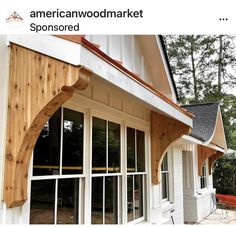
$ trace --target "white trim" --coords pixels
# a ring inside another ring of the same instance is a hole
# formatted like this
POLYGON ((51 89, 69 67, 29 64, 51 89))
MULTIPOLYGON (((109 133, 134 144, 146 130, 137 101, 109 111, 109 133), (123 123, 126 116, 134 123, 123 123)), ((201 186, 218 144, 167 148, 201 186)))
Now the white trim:
POLYGON ((162 60, 165 70, 167 78, 169 83, 168 83, 170 87, 172 94, 172 100, 173 98, 175 103, 177 101, 177 97, 175 91, 173 83, 171 79, 171 77, 168 67, 166 59, 164 55, 164 51, 162 47, 159 35, 154 36, 156 37, 157 42, 160 53, 162 60))
POLYGON ((180 121, 189 126, 192 126, 192 119, 162 99, 155 95, 149 90, 141 85, 109 63, 104 60, 95 54, 91 51, 79 44, 59 38, 54 36, 46 35, 34 36, 36 35, 8 35, 7 37, 9 41, 36 51, 55 58, 69 63, 77 66, 82 65, 86 67, 92 71, 100 77, 112 83, 113 85, 118 87, 141 100, 147 104, 152 106, 153 110, 163 112, 170 117, 180 121))
POLYGON ((0 40, 0 92, 0 101, 1 105, 0 120, 0 151, 1 149, 0 156, 0 204, 0 217, 0 223, 6 224, 6 205, 3 201, 4 176, 5 161, 5 157, 6 135, 7 124, 8 96, 9 72, 10 58, 9 60, 10 53, 10 49, 6 46, 7 41, 7 37, 3 35, 1 35, 0 40))
POLYGON ((69 41, 50 35, 8 35, 7 37, 8 41, 25 47, 41 53, 46 55, 57 59, 77 66, 80 65, 80 49, 81 45, 80 44, 69 41))
POLYGON ((209 144, 213 139, 215 135, 218 124, 218 120, 220 120, 223 131, 222 135, 224 138, 224 142, 225 150, 227 150, 226 141, 224 130, 222 119, 220 108, 219 104, 218 107, 218 108, 215 121, 215 125, 214 130, 209 140, 203 143, 205 144, 209 144))
POLYGON ((154 94, 153 92, 136 82, 131 78, 107 62, 102 59, 98 56, 86 48, 81 45, 81 64, 92 71, 100 77, 111 83, 115 86, 125 91, 139 99, 144 102, 149 106, 152 106, 153 110, 156 111, 161 112, 170 117, 180 121, 189 126, 192 126, 192 119, 165 101, 154 94))
POLYGON ((55 201, 54 199, 55 202, 54 207, 55 205, 54 212, 54 224, 57 224, 57 212, 58 198, 58 179, 55 179, 55 201))
POLYGON ((209 144, 202 142, 202 141, 195 138, 191 136, 187 135, 183 135, 180 139, 179 142, 190 144, 196 144, 203 145, 210 148, 217 150, 224 153, 225 151, 224 149, 216 145, 209 143, 209 144))

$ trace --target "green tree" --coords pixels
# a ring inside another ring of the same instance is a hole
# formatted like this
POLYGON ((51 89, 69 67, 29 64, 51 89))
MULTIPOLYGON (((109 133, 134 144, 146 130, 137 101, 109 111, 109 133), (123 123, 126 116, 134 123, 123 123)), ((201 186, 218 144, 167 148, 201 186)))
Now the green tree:
POLYGON ((213 179, 213 187, 216 188, 216 193, 232 195, 236 195, 236 159, 234 155, 232 154, 227 154, 229 155, 224 155, 224 156, 217 160, 214 166, 213 179))
POLYGON ((236 64, 236 59, 234 43, 234 36, 226 35, 168 35, 163 37, 166 45, 166 48, 172 72, 177 85, 177 89, 180 97, 180 102, 184 104, 189 103, 210 102, 215 101, 220 102, 223 118, 226 136, 229 148, 236 149, 235 135, 236 123, 236 97, 232 94, 232 90, 236 87, 236 72, 235 68, 236 64))
POLYGON ((216 40, 216 36, 190 35, 168 35, 164 37, 164 41, 166 45, 166 48, 170 63, 171 69, 176 81, 179 95, 183 102, 185 102, 187 96, 190 101, 199 102, 203 96, 202 92, 204 88, 205 84, 209 83, 212 79, 213 74, 212 69, 215 63, 215 59, 214 57, 217 51, 215 47, 216 40))

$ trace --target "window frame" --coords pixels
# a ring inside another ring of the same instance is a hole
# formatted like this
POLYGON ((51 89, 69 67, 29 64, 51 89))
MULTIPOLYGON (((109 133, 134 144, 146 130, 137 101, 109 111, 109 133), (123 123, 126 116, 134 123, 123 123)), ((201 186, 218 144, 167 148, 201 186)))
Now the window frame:
POLYGON ((161 165, 161 199, 163 202, 166 201, 170 201, 170 169, 169 156, 169 152, 167 152, 164 157, 161 165), (165 195, 166 193, 167 197, 163 198, 163 175, 164 173, 167 177, 166 186, 166 190, 165 195), (164 160, 166 157, 167 170, 162 170, 162 165, 163 165, 165 160, 164 160))
MULTIPOLYGON (((129 224, 135 224, 144 221, 147 216, 147 201, 148 203, 147 196, 147 191, 149 190, 147 187, 148 178, 147 169, 148 169, 147 164, 147 160, 149 160, 147 149, 148 133, 148 129, 145 127, 140 127, 140 125, 133 123, 129 122, 128 124, 125 124, 125 158, 125 166, 126 164, 125 173, 126 177, 125 178, 125 183, 127 186, 127 176, 133 176, 133 180, 135 175, 142 175, 143 193, 143 216, 133 220, 129 222, 128 219, 127 212, 128 214, 127 204, 128 200, 127 195, 127 188, 126 186, 126 191, 124 192, 126 195, 125 207, 127 208, 125 209, 126 215, 126 223, 129 224), (137 158, 137 131, 141 131, 144 132, 144 147, 145 153, 144 151, 145 160, 145 164, 144 171, 142 172, 138 172, 137 169, 137 160, 135 160, 135 172, 128 172, 127 161, 127 129, 130 128, 135 129, 135 158, 137 158)), ((135 211, 133 215, 135 218, 135 211)))
MULTIPOLYGON (((121 224, 121 218, 120 211, 122 208, 120 201, 120 199, 122 192, 122 187, 121 189, 122 181, 122 175, 123 177, 122 168, 122 121, 115 117, 112 117, 106 114, 98 112, 99 111, 93 110, 91 111, 90 122, 90 126, 91 124, 90 131, 91 138, 90 142, 91 150, 90 152, 91 156, 90 162, 91 168, 90 176, 91 180, 91 193, 89 194, 92 194, 92 178, 98 177, 102 177, 103 179, 103 196, 105 195, 105 179, 106 177, 110 177, 112 176, 117 177, 117 219, 118 223, 116 224, 121 224), (102 173, 93 173, 92 171, 93 165, 92 160, 92 153, 93 155, 92 148, 93 150, 92 145, 93 141, 92 140, 93 120, 94 117, 106 121, 106 133, 109 133, 108 132, 108 128, 109 122, 115 123, 120 125, 120 171, 116 173, 109 173, 108 168, 108 140, 108 135, 106 134, 106 172, 102 173)), ((103 225, 107 223, 104 223, 105 219, 105 210, 103 206, 103 209, 103 225)), ((92 221, 92 197, 91 199, 91 223, 92 221)), ((105 199, 103 197, 103 205, 104 207, 105 205, 105 199)))
POLYGON ((207 166, 207 161, 206 159, 203 163, 202 168, 201 166, 202 170, 202 176, 199 176, 199 185, 201 190, 207 189, 208 187, 208 181, 207 166))
MULTIPOLYGON (((150 123, 149 121, 134 116, 121 110, 115 109, 101 103, 99 103, 84 96, 75 94, 73 98, 67 101, 62 107, 79 112, 84 113, 84 136, 83 140, 84 144, 83 149, 83 174, 79 174, 83 179, 83 185, 80 184, 81 188, 80 193, 80 204, 79 204, 81 212, 79 218, 79 224, 91 224, 91 210, 92 174, 92 122, 92 116, 96 117, 120 124, 121 136, 120 138, 121 142, 121 152, 120 173, 121 179, 119 201, 120 210, 118 208, 118 213, 119 217, 118 222, 120 224, 127 224, 127 209, 126 205, 127 195, 127 175, 126 170, 127 166, 126 153, 126 128, 129 127, 145 132, 145 169, 146 177, 145 182, 143 179, 143 217, 128 223, 134 224, 146 220, 150 215, 149 208, 151 203, 150 198, 146 195, 150 195, 151 190, 150 186, 147 182, 151 182, 151 176, 146 173, 151 173, 150 161, 150 123)), ((29 224, 30 206, 30 198, 28 199, 22 209, 24 218, 22 223, 29 224)), ((28 177, 28 186, 29 198, 31 197, 31 177, 28 177)), ((32 176, 33 156, 32 154, 29 171, 29 176, 32 176)), ((59 176, 58 179, 69 178, 70 175, 59 176)), ((51 175, 47 178, 52 178, 57 175, 51 175)), ((114 174, 109 172, 108 176, 112 176, 114 174)), ((44 176, 36 178, 43 180, 44 176)), ((73 173, 73 177, 77 177, 73 173)))
MULTIPOLYGON (((83 204, 84 204, 82 192, 84 191, 85 174, 84 174, 85 148, 84 143, 85 145, 85 128, 83 130, 83 159, 82 161, 83 169, 82 173, 76 174, 62 174, 62 167, 63 157, 62 159, 63 151, 63 143, 64 121, 64 109, 67 109, 82 113, 84 117, 83 120, 83 127, 85 127, 85 116, 85 112, 74 108, 63 106, 60 107, 61 111, 61 115, 60 140, 60 151, 59 174, 54 175, 50 175, 34 176, 33 173, 33 159, 34 153, 33 151, 31 162, 31 171, 29 180, 30 190, 31 188, 31 182, 33 181, 48 180, 55 180, 55 194, 54 215, 54 224, 57 224, 57 218, 58 196, 58 181, 61 179, 72 179, 74 178, 79 179, 79 201, 80 201, 78 205, 79 206, 78 213, 78 224, 83 224, 83 216, 82 218, 83 210, 83 204)), ((28 191, 30 191, 29 196, 29 224, 30 222, 31 196, 31 190, 28 191)))

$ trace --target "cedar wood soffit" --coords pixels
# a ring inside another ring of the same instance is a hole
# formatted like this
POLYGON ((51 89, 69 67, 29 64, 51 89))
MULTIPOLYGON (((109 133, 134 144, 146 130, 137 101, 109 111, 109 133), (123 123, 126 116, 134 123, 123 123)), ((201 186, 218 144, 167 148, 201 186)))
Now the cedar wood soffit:
POLYGON ((89 83, 92 72, 85 68, 80 66, 74 66, 17 45, 11 44, 10 61, 8 102, 7 125, 6 147, 5 160, 4 189, 3 199, 8 207, 15 207, 20 206, 26 201, 27 197, 28 170, 33 148, 42 129, 48 120, 56 110, 72 97, 73 93, 76 89, 81 90, 86 89, 89 83))

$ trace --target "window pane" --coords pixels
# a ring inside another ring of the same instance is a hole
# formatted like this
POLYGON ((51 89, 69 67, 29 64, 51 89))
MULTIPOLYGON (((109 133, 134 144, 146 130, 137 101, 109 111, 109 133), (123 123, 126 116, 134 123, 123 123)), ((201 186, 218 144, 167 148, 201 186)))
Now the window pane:
POLYGON ((127 128, 127 172, 135 172, 135 129, 129 128, 127 128))
POLYGON ((133 176, 127 176, 127 209, 128 215, 127 213, 128 218, 128 222, 132 221, 133 219, 134 221, 134 211, 133 206, 134 208, 133 191, 133 176))
POLYGON ((108 172, 120 172, 120 125, 112 122, 108 122, 108 172))
POLYGON ((103 224, 103 177, 93 177, 92 180, 92 218, 91 223, 94 224, 103 224))
POLYGON ((63 128, 64 126, 63 135, 63 151, 62 170, 62 174, 81 174, 83 170, 83 127, 84 129, 83 120, 83 114, 72 110, 66 109, 64 109, 64 119, 63 128))
POLYGON ((137 171, 140 172, 144 172, 145 170, 145 139, 144 132, 142 131, 137 130, 137 171))
POLYGON ((57 224, 78 224, 78 219, 79 199, 79 179, 59 179, 58 182, 58 194, 57 203, 58 201, 57 210, 57 224))
POLYGON ((117 189, 117 177, 113 176, 115 177, 105 177, 105 224, 117 224, 118 222, 117 203, 117 194, 118 196, 117 189))
POLYGON ((93 122, 92 141, 92 171, 93 173, 97 173, 106 172, 106 121, 95 117, 93 117, 93 122))
POLYGON ((135 187, 134 191, 135 197, 135 219, 136 219, 143 216, 143 188, 142 175, 136 175, 135 178, 135 187))
POLYGON ((30 219, 30 224, 53 224, 54 222, 54 217, 55 197, 55 180, 41 180, 37 181, 31 181, 31 198, 30 219))
POLYGON ((33 174, 34 176, 43 175, 50 175, 59 174, 60 152, 60 141, 61 119, 61 109, 58 109, 52 116, 46 124, 41 132, 34 149, 33 168, 33 174))
POLYGON ((168 171, 168 160, 167 155, 166 153, 163 159, 161 167, 161 171, 168 171))
POLYGON ((168 178, 168 173, 162 173, 162 199, 166 199, 167 198, 168 200, 168 192, 169 188, 168 183, 169 179, 168 178))

